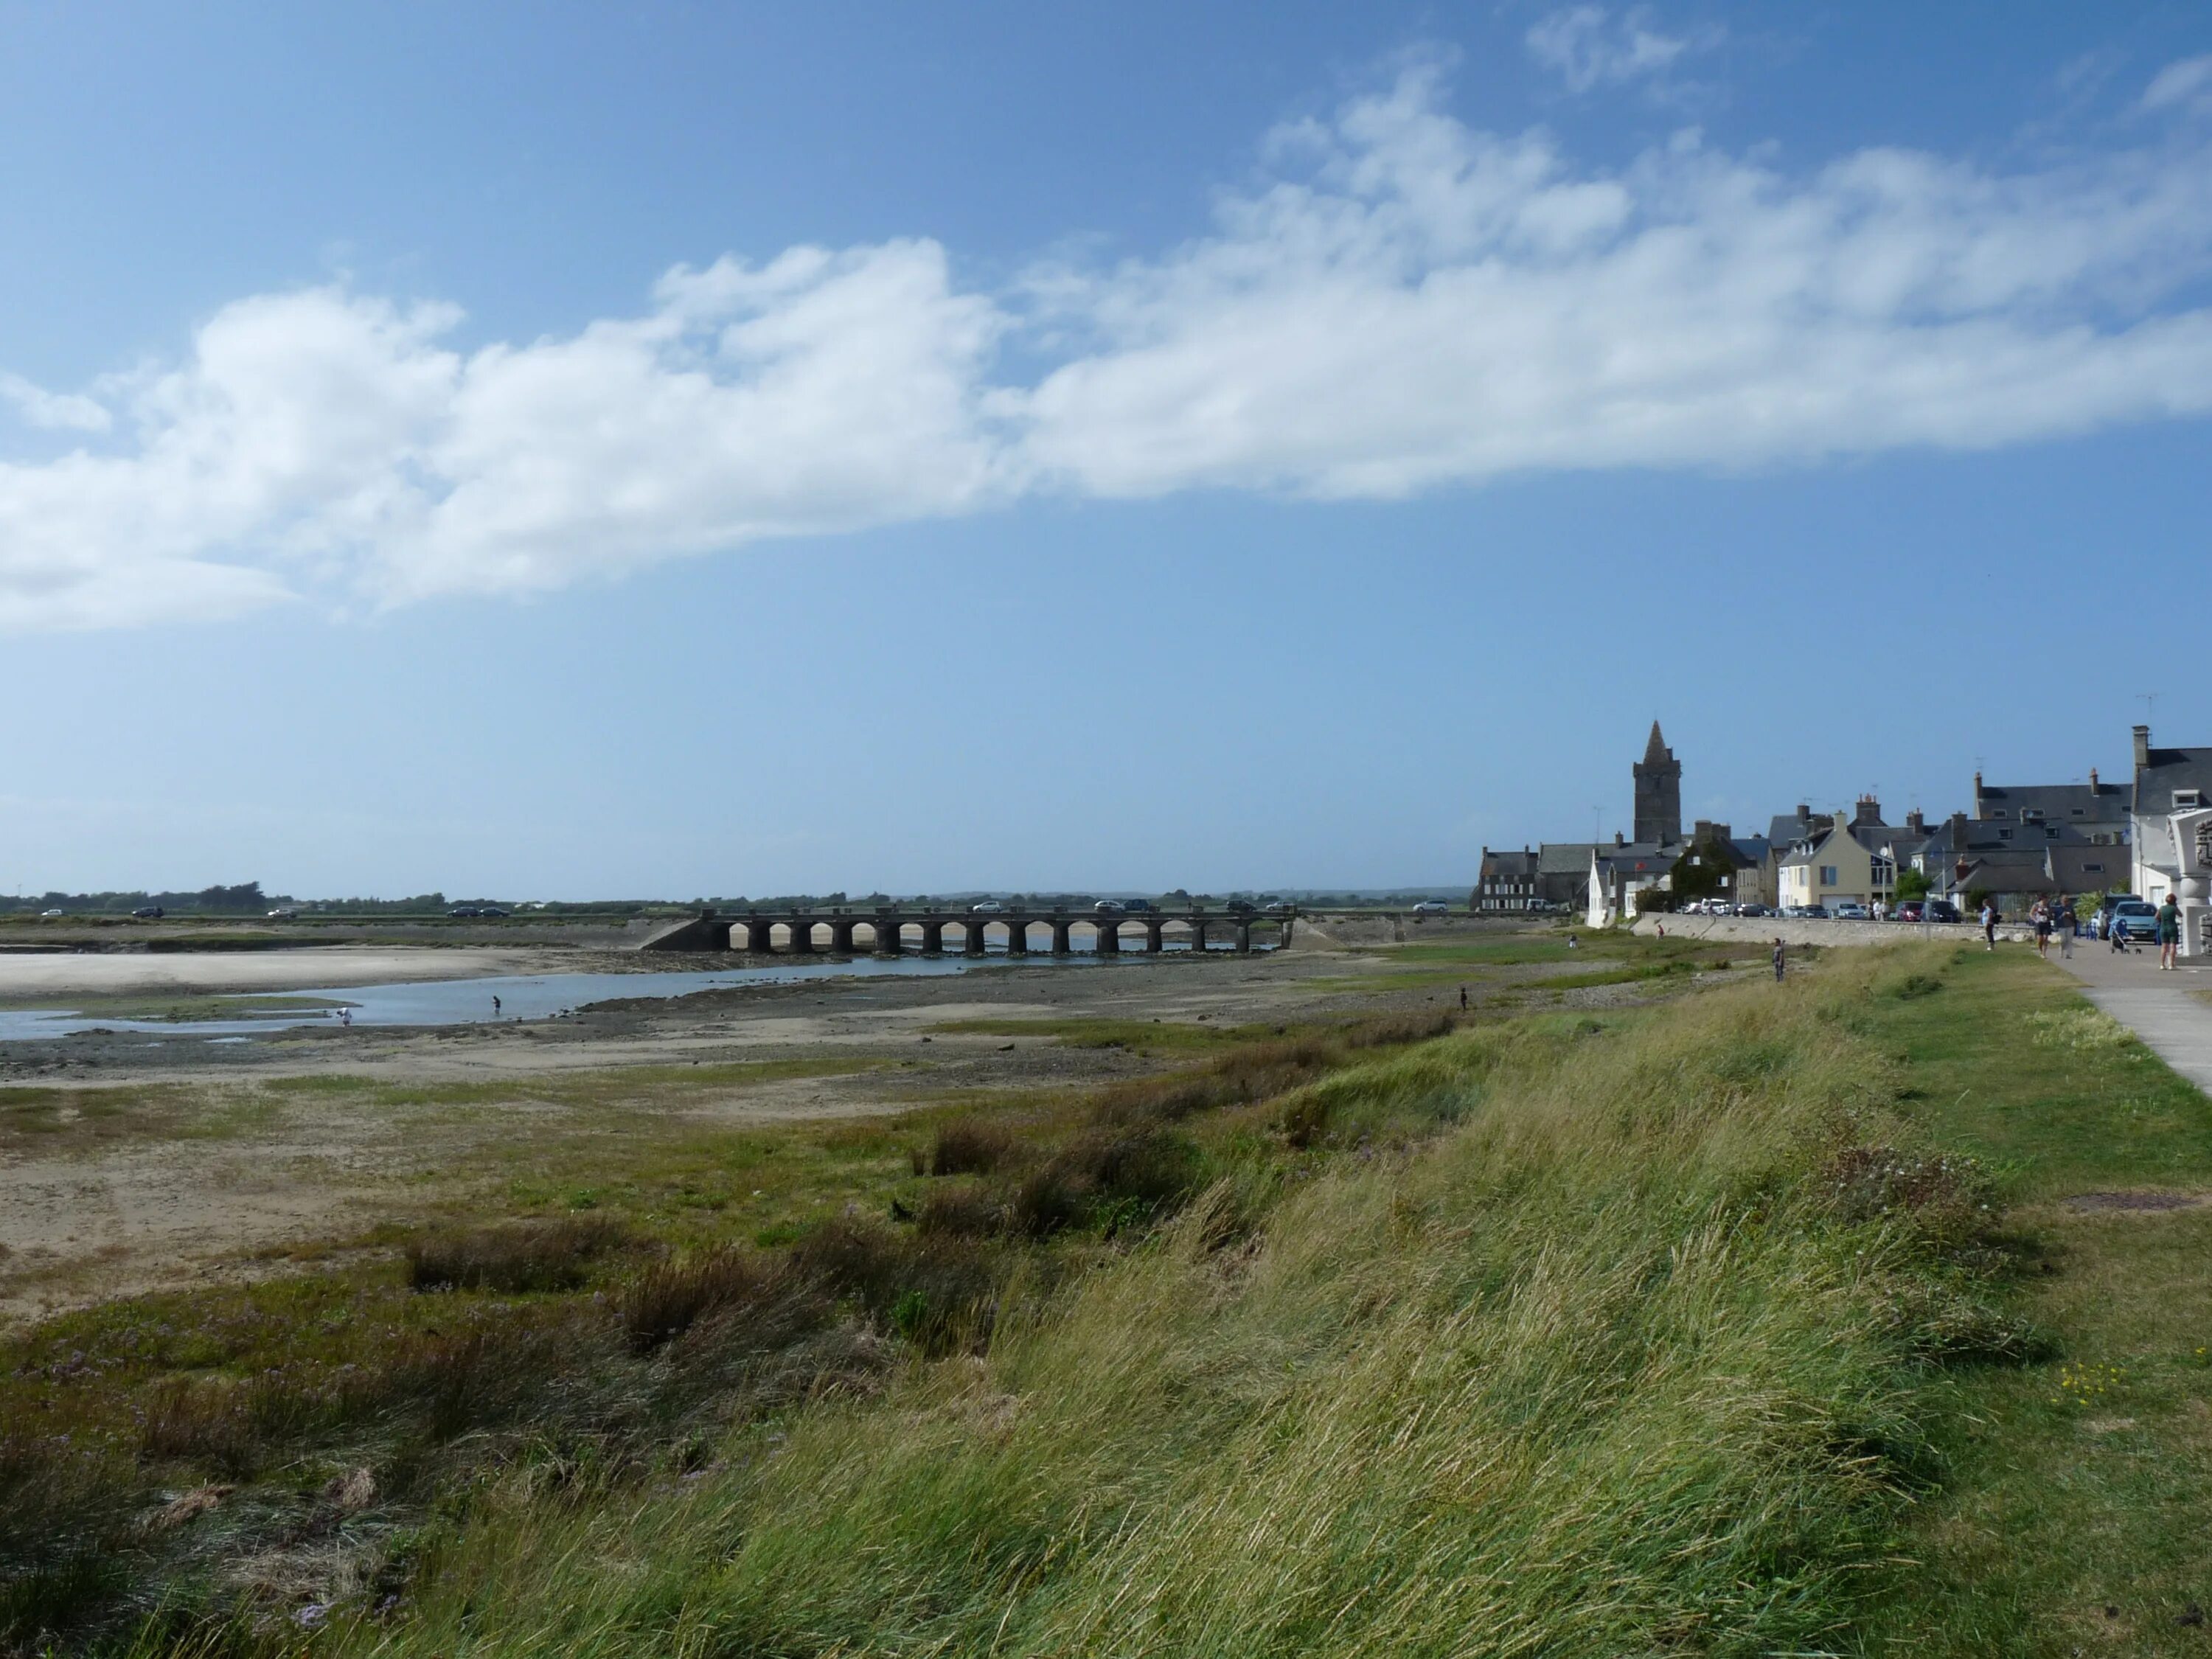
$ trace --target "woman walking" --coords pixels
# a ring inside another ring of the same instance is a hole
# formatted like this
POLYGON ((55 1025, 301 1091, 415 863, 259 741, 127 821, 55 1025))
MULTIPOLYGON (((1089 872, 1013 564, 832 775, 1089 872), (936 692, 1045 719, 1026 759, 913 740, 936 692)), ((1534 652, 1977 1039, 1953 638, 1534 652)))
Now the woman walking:
POLYGON ((1979 915, 1985 939, 1985 950, 1994 951, 1995 931, 2000 917, 1993 898, 1985 897, 1979 915))
POLYGON ((2050 906, 2045 899, 2038 898, 2032 908, 2030 917, 2039 956, 2047 961, 2048 957, 2051 926, 2050 906))

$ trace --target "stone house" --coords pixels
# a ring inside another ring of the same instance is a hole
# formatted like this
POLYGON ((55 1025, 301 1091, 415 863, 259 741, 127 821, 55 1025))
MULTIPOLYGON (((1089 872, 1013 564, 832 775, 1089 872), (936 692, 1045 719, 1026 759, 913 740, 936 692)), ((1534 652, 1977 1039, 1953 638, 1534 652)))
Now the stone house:
POLYGON ((2163 899, 2172 883, 2165 872, 2175 866, 2176 855, 2168 820, 2172 813, 2212 806, 2212 747, 2152 748, 2148 726, 2138 725, 2132 728, 2135 770, 2130 817, 2132 850, 2131 890, 2155 904, 2163 899))

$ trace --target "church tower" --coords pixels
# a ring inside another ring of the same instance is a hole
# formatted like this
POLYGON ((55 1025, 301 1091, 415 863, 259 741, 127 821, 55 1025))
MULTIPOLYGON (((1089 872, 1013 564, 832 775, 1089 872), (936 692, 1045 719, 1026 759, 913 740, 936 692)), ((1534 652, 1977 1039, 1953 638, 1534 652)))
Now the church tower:
POLYGON ((1640 843, 1674 843, 1680 840, 1680 767, 1664 742, 1658 721, 1655 718, 1644 760, 1634 765, 1634 840, 1640 843))

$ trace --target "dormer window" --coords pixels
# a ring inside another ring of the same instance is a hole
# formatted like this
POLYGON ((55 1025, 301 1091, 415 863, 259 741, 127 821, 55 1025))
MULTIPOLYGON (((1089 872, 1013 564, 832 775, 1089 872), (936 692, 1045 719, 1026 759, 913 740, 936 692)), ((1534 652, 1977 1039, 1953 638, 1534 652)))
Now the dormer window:
POLYGON ((2023 823, 2035 823, 2042 820, 2044 814, 2039 809, 2024 809, 2021 816, 2023 823))
POLYGON ((2003 809, 1995 809, 1990 815, 1994 819, 2002 819, 2007 817, 2007 811, 2003 809))
POLYGON ((1998 836, 2001 841, 2010 841, 2012 837, 2012 830, 2008 828, 1998 830, 1998 836))
POLYGON ((2202 804, 2202 792, 2198 789, 2175 789, 2172 798, 2174 807, 2178 810, 2198 808, 2202 804))

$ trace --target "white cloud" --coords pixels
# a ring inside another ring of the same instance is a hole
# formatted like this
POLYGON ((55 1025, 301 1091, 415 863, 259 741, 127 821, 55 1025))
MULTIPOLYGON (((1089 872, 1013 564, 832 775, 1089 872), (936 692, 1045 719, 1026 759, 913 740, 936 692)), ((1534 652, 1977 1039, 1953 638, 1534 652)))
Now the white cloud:
POLYGON ((1054 371, 1024 401, 1030 458, 1074 489, 1136 496, 1197 486, 1260 489, 1322 497, 1387 497, 1536 469, 1653 466, 1737 467, 1913 444, 1972 449, 2212 406, 2212 314, 2147 315, 2147 307, 2212 264, 2212 173, 2202 151, 2120 157, 2078 171, 1999 178, 1905 151, 1863 151, 1799 180, 1679 141, 1612 179, 1576 174, 1544 137, 1479 134, 1440 112, 1428 82, 1418 75, 1346 112, 1313 174, 1224 204, 1219 232, 1160 260, 1099 275, 1086 294, 1061 275, 1053 292, 1109 332, 1103 347, 1054 371))
POLYGON ((20 419, 34 428, 104 431, 111 423, 110 412, 97 399, 84 395, 52 393, 19 375, 0 371, 0 399, 14 407, 20 419))
POLYGON ((2141 100, 2145 109, 2155 110, 2179 106, 2200 111, 2212 110, 2212 53, 2176 62, 2164 69, 2153 79, 2141 100))
POLYGON ((1867 149, 1796 176, 1678 138, 1612 173, 1577 167, 1542 134, 1485 134, 1445 112, 1434 71, 1419 71, 1319 122, 1276 135, 1274 175, 1220 202, 1213 231, 1164 255, 1106 268, 1041 267, 1001 294, 961 291, 939 246, 919 240, 670 271, 639 316, 593 321, 572 336, 457 349, 458 313, 331 288, 241 299, 204 323, 182 361, 56 404, 4 388, 32 419, 64 415, 90 436, 60 458, 0 460, 0 628, 92 627, 226 615, 289 600, 374 608, 446 593, 546 591, 678 556, 985 508, 1031 490, 1118 498, 1224 487, 1320 498, 1391 498, 1530 471, 1632 466, 1731 470, 1909 446, 1977 449, 2212 409, 2212 314, 2183 299, 2212 267, 2212 155, 2185 129, 2148 148, 2042 172, 1997 174, 1922 153, 1867 149), (1012 334, 1048 367, 1024 381, 995 372, 994 344, 1012 334))
POLYGON ((1523 42, 1534 60, 1559 76, 1574 93, 1584 93, 1601 85, 1622 83, 1663 73, 1692 47, 1691 39, 1665 35, 1650 25, 1648 9, 1638 6, 1617 17, 1602 6, 1580 3, 1549 14, 1527 30, 1523 42))

